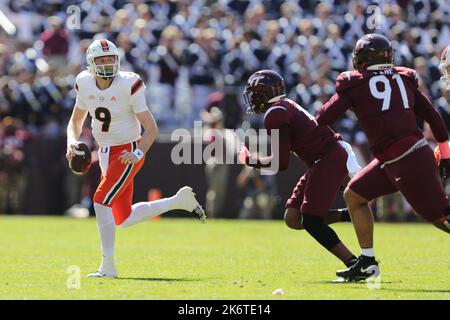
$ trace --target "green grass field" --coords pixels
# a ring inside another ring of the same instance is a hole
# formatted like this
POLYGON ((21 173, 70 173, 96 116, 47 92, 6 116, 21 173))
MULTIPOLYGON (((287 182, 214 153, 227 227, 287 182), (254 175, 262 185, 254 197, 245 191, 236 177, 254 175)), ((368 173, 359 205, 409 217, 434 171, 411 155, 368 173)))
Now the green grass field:
MULTIPOLYGON (((100 258, 100 248, 95 219, 79 220, 68 218, 34 217, 10 217, 0 216, 0 299, 217 299, 450 299, 450 254, 448 249, 449 239, 447 235, 426 224, 376 224, 376 254, 381 263, 382 277, 379 289, 369 289, 366 283, 350 284, 333 284, 335 270, 343 267, 341 263, 313 241, 306 232, 287 229, 282 221, 253 221, 209 220, 204 226, 195 219, 176 219, 164 218, 117 231, 116 254, 119 279, 96 279, 86 278, 86 274, 97 269, 100 258), (80 289, 67 288, 68 266, 78 266, 81 271, 80 289), (282 295, 272 295, 273 290, 281 288, 286 292, 282 295)), ((359 255, 359 250, 352 226, 349 222, 333 225, 341 238, 359 255)))

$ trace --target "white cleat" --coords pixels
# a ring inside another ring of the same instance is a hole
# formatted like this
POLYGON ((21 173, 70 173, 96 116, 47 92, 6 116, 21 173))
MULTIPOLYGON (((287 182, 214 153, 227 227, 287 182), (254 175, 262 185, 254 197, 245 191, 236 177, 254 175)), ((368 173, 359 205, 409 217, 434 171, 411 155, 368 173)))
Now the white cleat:
POLYGON ((206 215, 203 209, 196 199, 195 197, 195 193, 193 191, 191 187, 185 186, 186 187, 182 187, 177 193, 176 196, 182 208, 183 209, 187 211, 192 212, 196 215, 198 216, 199 220, 203 223, 205 223, 206 217, 206 215))
POLYGON ((117 274, 108 274, 98 271, 96 271, 96 272, 88 274, 88 276, 86 277, 95 278, 106 277, 113 278, 117 278, 117 274))
POLYGON ((88 274, 87 278, 88 277, 96 278, 101 277, 117 278, 117 272, 115 266, 114 258, 112 257, 107 257, 103 256, 101 264, 99 270, 93 273, 88 274))

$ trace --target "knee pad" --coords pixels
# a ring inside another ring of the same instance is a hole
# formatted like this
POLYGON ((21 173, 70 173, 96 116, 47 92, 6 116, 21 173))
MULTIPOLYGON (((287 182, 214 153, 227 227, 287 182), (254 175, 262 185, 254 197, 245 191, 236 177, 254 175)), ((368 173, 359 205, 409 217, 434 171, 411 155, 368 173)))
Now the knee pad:
POLYGON ((341 242, 337 235, 332 228, 327 225, 323 218, 314 215, 308 214, 302 214, 303 218, 303 225, 306 231, 318 242, 324 247, 329 250, 331 249, 341 242))

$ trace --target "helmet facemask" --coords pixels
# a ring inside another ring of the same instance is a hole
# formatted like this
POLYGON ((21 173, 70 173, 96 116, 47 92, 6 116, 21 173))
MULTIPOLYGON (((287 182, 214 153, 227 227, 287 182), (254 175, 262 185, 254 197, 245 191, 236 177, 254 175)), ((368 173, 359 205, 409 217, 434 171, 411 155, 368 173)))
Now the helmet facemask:
POLYGON ((105 79, 109 79, 115 77, 119 71, 120 63, 120 61, 118 55, 113 54, 109 54, 104 56, 114 56, 115 60, 115 62, 114 63, 102 64, 97 64, 95 63, 95 59, 99 57, 91 57, 88 66, 89 71, 94 75, 97 76, 101 77, 105 79))
POLYGON ((274 71, 268 70, 262 70, 256 72, 250 76, 244 89, 243 96, 244 94, 244 101, 247 113, 256 113, 258 114, 263 113, 274 103, 281 99, 286 97, 284 79, 279 74, 274 71))
POLYGON ((244 90, 244 103, 246 110, 247 114, 261 113, 264 108, 265 104, 260 97, 251 90, 250 91, 248 86, 246 86, 244 90))

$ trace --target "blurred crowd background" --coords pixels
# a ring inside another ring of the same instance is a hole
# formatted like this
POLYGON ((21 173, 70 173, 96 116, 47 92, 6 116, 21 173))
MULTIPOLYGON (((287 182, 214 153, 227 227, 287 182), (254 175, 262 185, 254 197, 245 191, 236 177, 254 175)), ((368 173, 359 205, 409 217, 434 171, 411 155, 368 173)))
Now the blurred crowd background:
MULTIPOLYGON (((243 108, 242 89, 249 75, 260 69, 273 69, 284 76, 289 96, 313 114, 334 94, 334 80, 340 72, 351 69, 351 52, 356 40, 365 34, 373 32, 385 34, 393 42, 396 64, 413 68, 419 73, 421 88, 434 103, 450 128, 450 92, 442 89, 438 67, 440 54, 450 39, 450 5, 448 0, 383 0, 379 1, 313 0, 286 1, 244 0, 195 1, 143 0, 96 0, 74 1, 50 0, 0 0, 0 213, 24 213, 24 197, 29 187, 43 179, 54 179, 55 190, 63 190, 55 205, 54 212, 61 212, 74 206, 90 208, 90 196, 95 188, 99 173, 95 168, 90 177, 80 178, 70 174, 65 159, 65 129, 75 101, 74 82, 76 74, 86 68, 85 51, 93 39, 106 38, 116 43, 121 53, 121 69, 138 72, 147 85, 147 101, 162 133, 169 133, 176 128, 192 128, 195 120, 202 120, 205 126, 219 128, 262 127, 262 117, 248 116, 243 108), (45 157, 32 152, 36 141, 45 141, 45 157)), ((274 178, 262 176, 250 169, 243 169, 234 182, 245 196, 237 216, 271 218, 277 201, 277 187, 274 178)), ((204 166, 208 189, 206 200, 210 216, 219 216, 225 204, 224 183, 230 177, 227 167, 213 162, 204 166)), ((338 121, 334 128, 354 146, 362 165, 370 161, 366 139, 351 114, 338 121)), ((379 219, 394 220, 416 219, 407 203, 397 194, 373 203, 379 219)), ((83 133, 83 138, 94 146, 88 125, 83 133)), ((433 143, 429 129, 424 126, 427 137, 433 143)))

